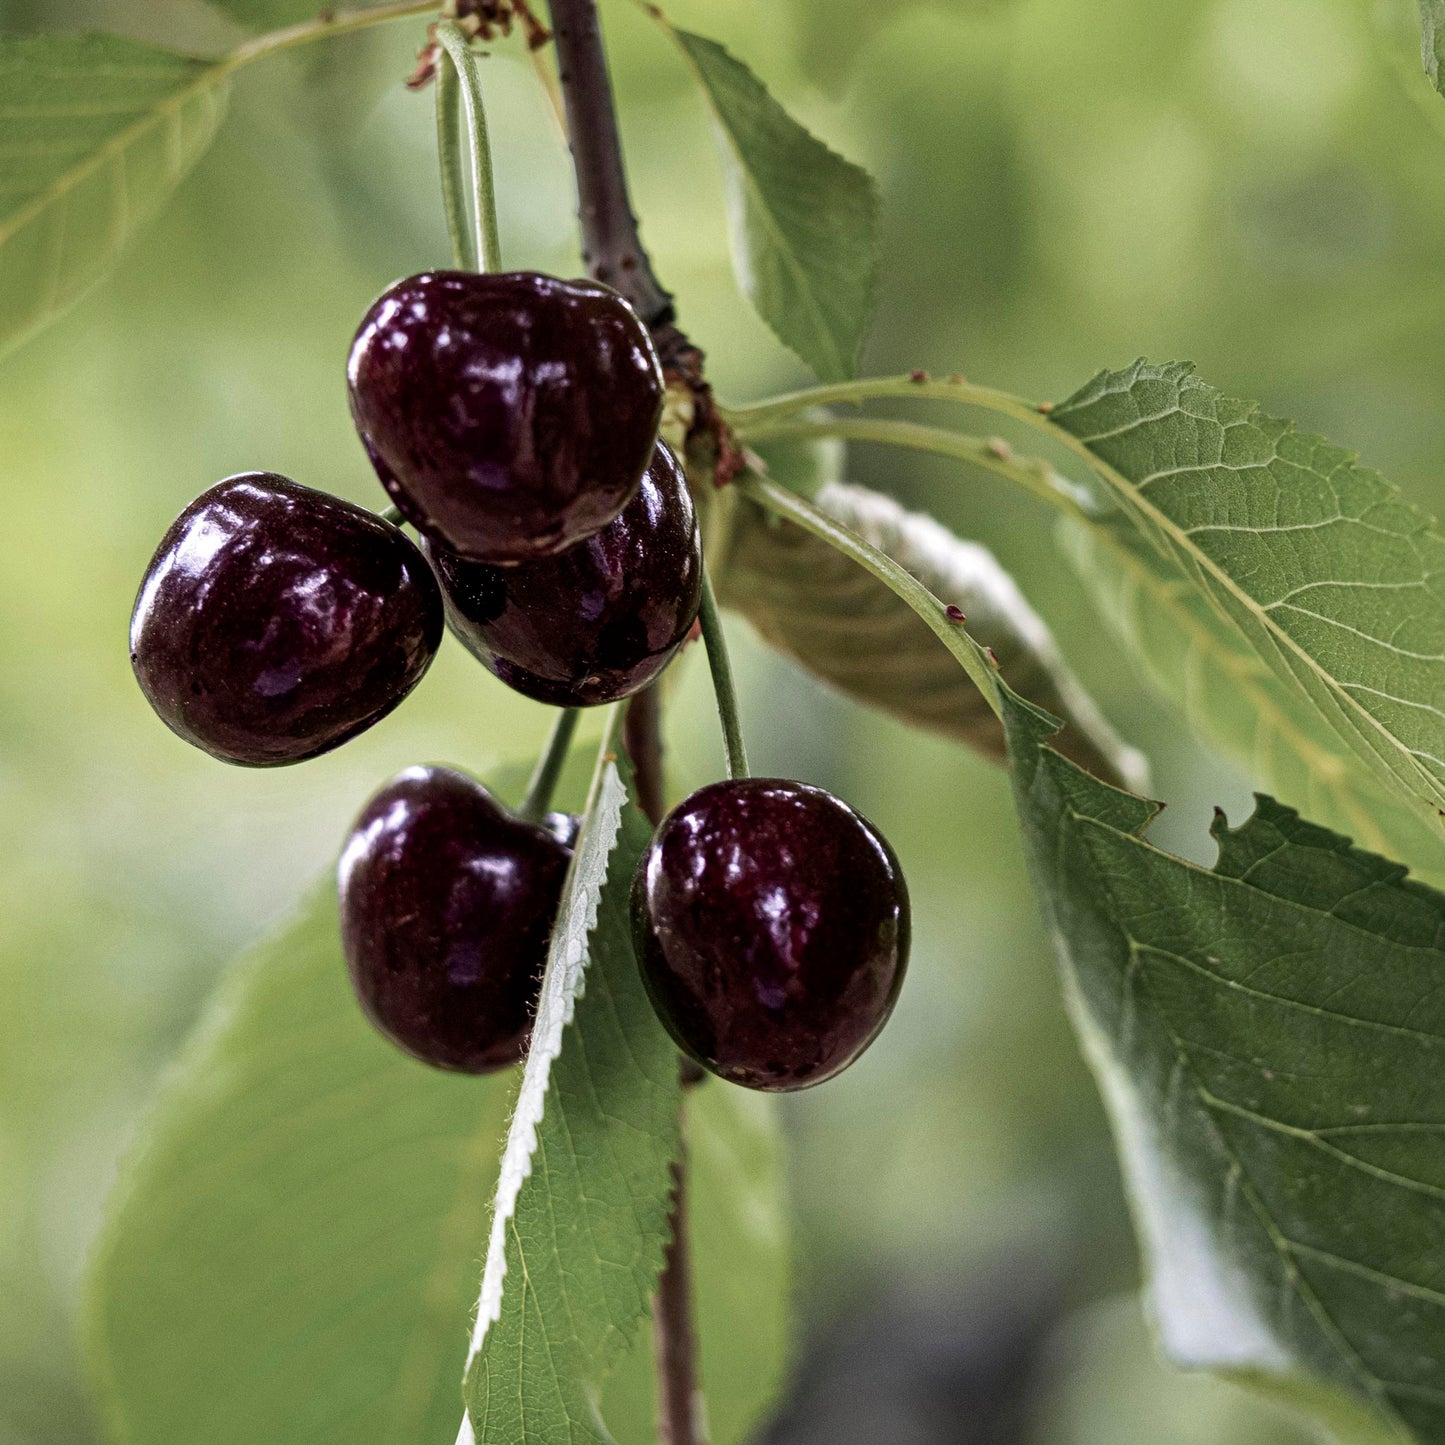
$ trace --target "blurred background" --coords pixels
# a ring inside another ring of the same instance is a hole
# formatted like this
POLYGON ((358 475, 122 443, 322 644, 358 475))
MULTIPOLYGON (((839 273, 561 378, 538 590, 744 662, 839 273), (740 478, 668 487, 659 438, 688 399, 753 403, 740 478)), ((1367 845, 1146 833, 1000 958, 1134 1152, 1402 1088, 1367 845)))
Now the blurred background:
MULTIPOLYGON (((261 467, 379 505, 346 411, 342 363, 356 320, 385 283, 448 258, 435 177, 431 100, 402 89, 421 26, 405 23, 247 71, 218 144, 105 287, 0 367, 0 1098, 0 1445, 88 1445, 99 1440, 75 1343, 77 1285, 110 1181, 164 1068, 226 963, 329 867, 351 818, 379 781, 417 760, 450 760, 478 771, 536 749, 546 720, 447 645, 424 686, 397 714, 344 750, 295 770, 228 770, 174 739, 148 711, 128 672, 125 630, 135 587, 157 538, 193 495, 227 473, 261 467)), ((1352 446, 1437 513, 1445 503, 1445 107, 1421 77, 1412 0, 671 0, 673 18, 727 42, 812 127, 881 180, 887 251, 867 371, 951 370, 1037 398, 1066 395, 1102 366, 1189 357, 1213 383, 1352 446)), ((796 1387, 768 1443, 1292 1445, 1311 1436, 1231 1386, 1183 1377, 1156 1360, 1135 1295, 1137 1268, 1102 1113, 1069 1031, 1026 881, 1004 776, 984 762, 842 703, 764 653, 739 625, 735 637, 756 771, 798 775, 838 791, 881 824, 905 861, 916 902, 916 960, 892 1026, 861 1064, 829 1087, 788 1101, 804 1347, 796 1387)), ((604 6, 643 233, 723 396, 744 401, 806 380, 741 299, 731 276, 714 154, 704 112, 674 53, 632 5, 604 6)), ((1050 541, 1050 517, 999 482, 930 459, 855 449, 848 472, 988 543, 1018 578, 1116 724, 1153 758, 1164 844, 1203 858, 1209 806, 1248 811, 1248 783, 1201 754, 1107 642, 1050 541)), ((508 261, 567 274, 577 269, 567 157, 515 43, 486 65, 508 261)), ((0 28, 102 28, 209 52, 237 38, 200 0, 0 0, 0 28)), ((677 789, 720 772, 715 719, 695 662, 669 724, 677 789)))

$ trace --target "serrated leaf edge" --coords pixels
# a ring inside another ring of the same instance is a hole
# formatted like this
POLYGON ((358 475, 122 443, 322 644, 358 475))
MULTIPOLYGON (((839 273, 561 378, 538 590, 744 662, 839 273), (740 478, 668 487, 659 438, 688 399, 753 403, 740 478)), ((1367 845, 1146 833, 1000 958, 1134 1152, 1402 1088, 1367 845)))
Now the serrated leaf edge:
MULTIPOLYGON (((689 41, 713 47, 745 72, 798 129, 831 158, 857 174, 864 183, 876 214, 881 203, 877 181, 867 169, 843 155, 786 111, 754 69, 718 41, 672 24, 656 6, 648 5, 649 12, 676 43, 705 100, 717 139, 722 143, 725 182, 733 176, 753 200, 752 212, 763 218, 773 242, 773 249, 782 259, 813 316, 818 335, 831 338, 832 329, 818 304, 807 274, 796 264, 793 247, 785 242, 776 219, 743 159, 738 141, 714 99, 712 90, 688 48, 689 41)), ((741 207, 728 206, 729 248, 744 289, 751 298, 750 269, 747 260, 741 207)), ((856 373, 858 347, 869 320, 865 315, 854 355, 844 355, 834 346, 829 346, 831 365, 827 372, 816 372, 824 380, 846 379, 856 373)), ((876 229, 870 237, 870 296, 875 292, 881 247, 876 229)), ((793 343, 784 338, 770 319, 763 317, 776 337, 813 371, 818 371, 793 343)), ((874 301, 870 298, 869 315, 874 301)))
MULTIPOLYGON (((1110 1103, 1109 1122, 1120 1159, 1126 1195, 1146 1265, 1151 1295, 1158 1285, 1157 1208, 1136 1186, 1138 1173, 1150 1167, 1136 1144, 1149 1130, 1136 1107, 1130 1081, 1113 1054, 1113 1042, 1098 1025, 1083 998, 1067 944, 1053 919, 1051 902, 1044 904, 1062 966, 1066 1007, 1100 1087, 1110 1103)), ((1186 1041, 1180 1038, 1163 1011, 1154 1009, 1173 1045, 1179 1073, 1187 1078, 1204 1116, 1205 1125, 1224 1158, 1229 1160, 1232 1185, 1240 1190, 1275 1251, 1287 1283, 1377 1409, 1370 1419, 1402 1445, 1417 1439, 1383 1395, 1383 1383, 1368 1368, 1295 1263, 1292 1244, 1256 1190, 1238 1154, 1221 1132, 1211 1105, 1230 1107, 1199 1082, 1186 1041)), ((1294 1382, 1316 1387, 1329 1406, 1349 1410, 1360 1408, 1332 1383, 1308 1372, 1285 1355, 1276 1374, 1258 1364, 1217 1362, 1206 1366, 1216 1373, 1287 1396, 1294 1382)), ((1192 862, 1157 846, 1147 835, 1165 804, 1090 777, 1090 782, 1143 804, 1148 810, 1129 828, 1071 814, 1072 823, 1093 822, 1163 856, 1183 869, 1222 878, 1215 868, 1192 862)), ((1054 716, 1000 685, 1006 714, 1011 704, 1030 717, 1035 745, 1084 777, 1090 776, 1056 750, 1052 742, 1064 725, 1054 716)), ((1248 826, 1248 819, 1230 828, 1218 813, 1209 833, 1218 841, 1222 829, 1234 833, 1248 826)), ((1264 794, 1255 793, 1255 811, 1270 804, 1301 817, 1296 810, 1264 794)), ((1406 865, 1396 864, 1402 879, 1410 873, 1406 865)), ((1222 1269, 1230 1262, 1222 1258, 1210 1262, 1222 1269)), ((1137 942, 1126 933, 1132 955, 1137 942)), ((1107 881, 1105 869, 1095 869, 1107 881)))
POLYGON ((577 1002, 585 991, 589 936, 596 924, 609 861, 620 832, 627 791, 613 760, 603 764, 594 801, 579 837, 549 953, 530 1046, 502 1158, 478 1308, 466 1362, 468 1369, 482 1349, 490 1326, 500 1318, 506 1272, 506 1238, 524 1182, 530 1176, 554 1061, 561 1053, 565 1031, 573 1019, 577 1002))
MULTIPOLYGON (((1335 802, 1351 821, 1354 842, 1371 851, 1386 854, 1390 846, 1371 817, 1352 780, 1358 775, 1376 784, 1378 776, 1358 762, 1347 742, 1342 753, 1331 753, 1301 729, 1292 717, 1280 706, 1265 682, 1276 677, 1255 653, 1234 652, 1220 646, 1215 635, 1185 609, 1174 610, 1167 601, 1161 601, 1170 584, 1140 562, 1126 547, 1112 546, 1105 527, 1089 527, 1073 518, 1063 518, 1060 525, 1061 549, 1073 559, 1076 550, 1067 538, 1070 532, 1086 533, 1108 550, 1109 564, 1128 576, 1138 598, 1148 597, 1170 610, 1200 656, 1208 656, 1250 702, 1257 716, 1255 754, 1250 760, 1250 771, 1257 776, 1265 771, 1258 759, 1259 736, 1266 723, 1333 793, 1335 802)), ((1137 669, 1152 677, 1153 667, 1142 655, 1136 662, 1137 669)), ((1180 581, 1191 586, 1187 575, 1180 572, 1180 581)), ((1227 618, 1220 621, 1233 628, 1227 618)), ((1244 646, 1249 640, 1240 634, 1244 646)))

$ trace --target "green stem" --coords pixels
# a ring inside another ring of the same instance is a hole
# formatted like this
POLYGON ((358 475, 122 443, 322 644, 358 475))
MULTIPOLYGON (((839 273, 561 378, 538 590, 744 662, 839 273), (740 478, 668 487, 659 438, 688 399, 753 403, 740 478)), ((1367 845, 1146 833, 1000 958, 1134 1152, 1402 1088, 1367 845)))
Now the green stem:
POLYGON ((379 518, 397 527, 402 526, 405 520, 403 513, 396 505, 390 505, 378 513, 379 518))
MULTIPOLYGON (((496 209, 495 188, 478 58, 460 28, 452 21, 442 21, 435 28, 435 35, 454 67, 459 81, 470 132, 471 173, 477 258, 481 271, 498 272, 502 265, 496 209)), ((461 226, 459 218, 454 222, 449 211, 449 225, 461 226)), ((443 170, 445 178, 448 161, 443 156, 443 170)), ((449 183, 444 178, 444 190, 449 183)))
POLYGON ((900 397, 951 401, 1009 416, 1054 435, 1056 431, 1039 405, 998 390, 975 385, 958 376, 936 379, 919 372, 890 377, 874 378, 817 387, 780 396, 752 406, 720 409, 726 421, 738 431, 754 430, 765 423, 789 419, 813 407, 900 397))
POLYGON ((1097 473, 1104 466, 1087 444, 1050 419, 1051 405, 1030 402, 1002 391, 975 385, 956 375, 936 380, 921 372, 818 387, 774 398, 754 406, 732 409, 720 408, 726 422, 741 434, 760 435, 764 428, 794 418, 813 407, 877 399, 906 397, 948 401, 990 411, 1020 421, 1067 449, 1097 473))
POLYGON ((887 555, 792 492, 755 472, 744 472, 733 484, 759 505, 820 538, 865 569, 903 600, 951 651, 994 712, 1001 716, 994 665, 964 630, 961 617, 951 616, 946 606, 915 577, 887 555))
POLYGON ((855 416, 808 420, 766 422, 737 431, 740 441, 756 444, 785 439, 835 439, 873 443, 927 452, 963 461, 1000 475, 1078 520, 1089 520, 1097 518, 1098 508, 1087 491, 1068 480, 1043 458, 1018 455, 1001 439, 985 439, 912 422, 882 418, 855 416))
POLYGON ((556 784, 565 764, 580 715, 578 707, 558 710, 547 742, 540 756, 528 785, 525 797, 518 810, 518 815, 529 822, 539 823, 549 809, 556 784))
POLYGON ((468 224, 463 189, 459 83, 456 68, 447 62, 437 65, 435 97, 438 153, 443 204, 455 263, 461 269, 476 270, 478 263, 473 234, 468 224))
POLYGON ((728 649, 710 577, 704 568, 701 604, 699 614, 724 740, 727 771, 730 778, 747 778, 749 770, 728 649))
POLYGON ((380 5, 360 10, 332 12, 325 16, 293 26, 265 33, 242 45, 225 57, 223 63, 225 70, 233 72, 252 62, 294 47, 370 28, 393 20, 435 13, 438 8, 438 0, 405 0, 405 2, 380 5))

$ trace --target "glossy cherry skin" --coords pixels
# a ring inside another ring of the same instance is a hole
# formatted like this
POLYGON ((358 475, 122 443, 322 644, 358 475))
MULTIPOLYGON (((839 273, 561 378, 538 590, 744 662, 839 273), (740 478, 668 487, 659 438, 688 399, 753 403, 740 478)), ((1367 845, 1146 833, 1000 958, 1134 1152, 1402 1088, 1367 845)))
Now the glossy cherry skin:
POLYGON ((389 713, 421 679, 440 644, 444 614, 438 586, 423 556, 400 530, 366 510, 270 473, 247 473, 224 480, 197 498, 169 528, 148 568, 131 617, 131 662, 141 688, 160 718, 181 737, 224 761, 251 766, 283 765, 315 757, 350 739, 389 713))
POLYGON ((418 766, 400 774, 376 794, 356 822, 340 861, 338 872, 342 941, 351 981, 365 1013, 382 1033, 412 1056, 442 1069, 472 1073, 490 1072, 517 1063, 525 1053, 571 849, 549 830, 514 818, 476 781, 450 769, 418 766))
POLYGON ((522 694, 553 706, 588 706, 612 702, 641 690, 660 673, 686 638, 698 614, 702 580, 702 554, 695 512, 684 474, 667 446, 659 444, 637 494, 618 518, 591 537, 556 556, 509 567, 469 562, 437 544, 423 544, 440 580, 451 630, 492 673, 522 694))
POLYGON ((350 350, 348 377, 353 417, 382 483, 406 517, 423 532, 469 559, 508 564, 558 553, 607 525, 632 498, 653 451, 663 405, 662 373, 646 329, 625 301, 609 288, 590 281, 565 281, 532 273, 481 274, 442 270, 398 281, 368 310, 350 350))
POLYGON ((770 1092, 802 1089, 833 1077, 861 1054, 888 1020, 904 977, 910 938, 909 898, 899 863, 886 841, 867 820, 826 791, 788 780, 754 779, 714 783, 692 794, 664 819, 639 867, 633 897, 634 930, 642 977, 659 1016, 679 1046, 707 1069, 735 1083, 770 1092))

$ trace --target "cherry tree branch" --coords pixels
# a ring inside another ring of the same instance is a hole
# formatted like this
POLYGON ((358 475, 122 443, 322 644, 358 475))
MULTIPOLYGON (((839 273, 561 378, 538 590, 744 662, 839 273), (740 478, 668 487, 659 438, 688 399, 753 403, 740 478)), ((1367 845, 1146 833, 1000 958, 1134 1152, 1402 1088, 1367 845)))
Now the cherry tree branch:
MULTIPOLYGON (((551 22, 577 189, 584 258, 589 274, 620 292, 648 327, 667 368, 685 364, 700 373, 701 357, 675 325, 673 299, 658 280, 641 239, 629 196, 619 129, 595 0, 551 0, 551 22)), ((686 1213, 685 1157, 681 1155, 674 1166, 671 1235, 654 1302, 654 1345, 658 1379, 658 1428, 661 1445, 706 1445, 695 1330, 686 1213)), ((651 687, 630 701, 624 726, 624 743, 633 762, 639 806, 655 824, 665 809, 659 696, 651 687)))
POLYGON ((552 0, 551 17, 562 93, 577 186, 584 259, 590 275, 621 292, 651 331, 668 326, 674 319, 673 298, 660 284, 640 239, 638 223, 631 207, 616 113, 595 0, 552 0))
POLYGON ((654 1304, 654 1349, 658 1374, 658 1428, 661 1445, 703 1445, 706 1440, 705 1407, 697 1372, 697 1344, 694 1324, 691 1269, 686 1206, 686 1144, 684 1139, 672 1171, 674 1193, 671 1217, 672 1237, 666 1249, 664 1266, 654 1304))
POLYGON ((630 700, 623 725, 624 746, 633 766, 638 804, 645 816, 655 825, 660 822, 666 809, 662 762, 661 709, 656 686, 647 689, 630 700))
MULTIPOLYGON (((654 1299, 653 1329, 657 1382, 658 1438, 662 1445, 707 1445, 699 1370, 686 1206, 686 1159, 684 1142, 672 1169, 673 1194, 668 1226, 671 1235, 654 1299)), ((643 813, 656 825, 666 811, 660 700, 656 684, 630 699, 623 725, 623 743, 633 766, 637 799, 643 813)), ((698 1072, 686 1058, 679 1060, 685 1086, 695 1082, 698 1072)))

